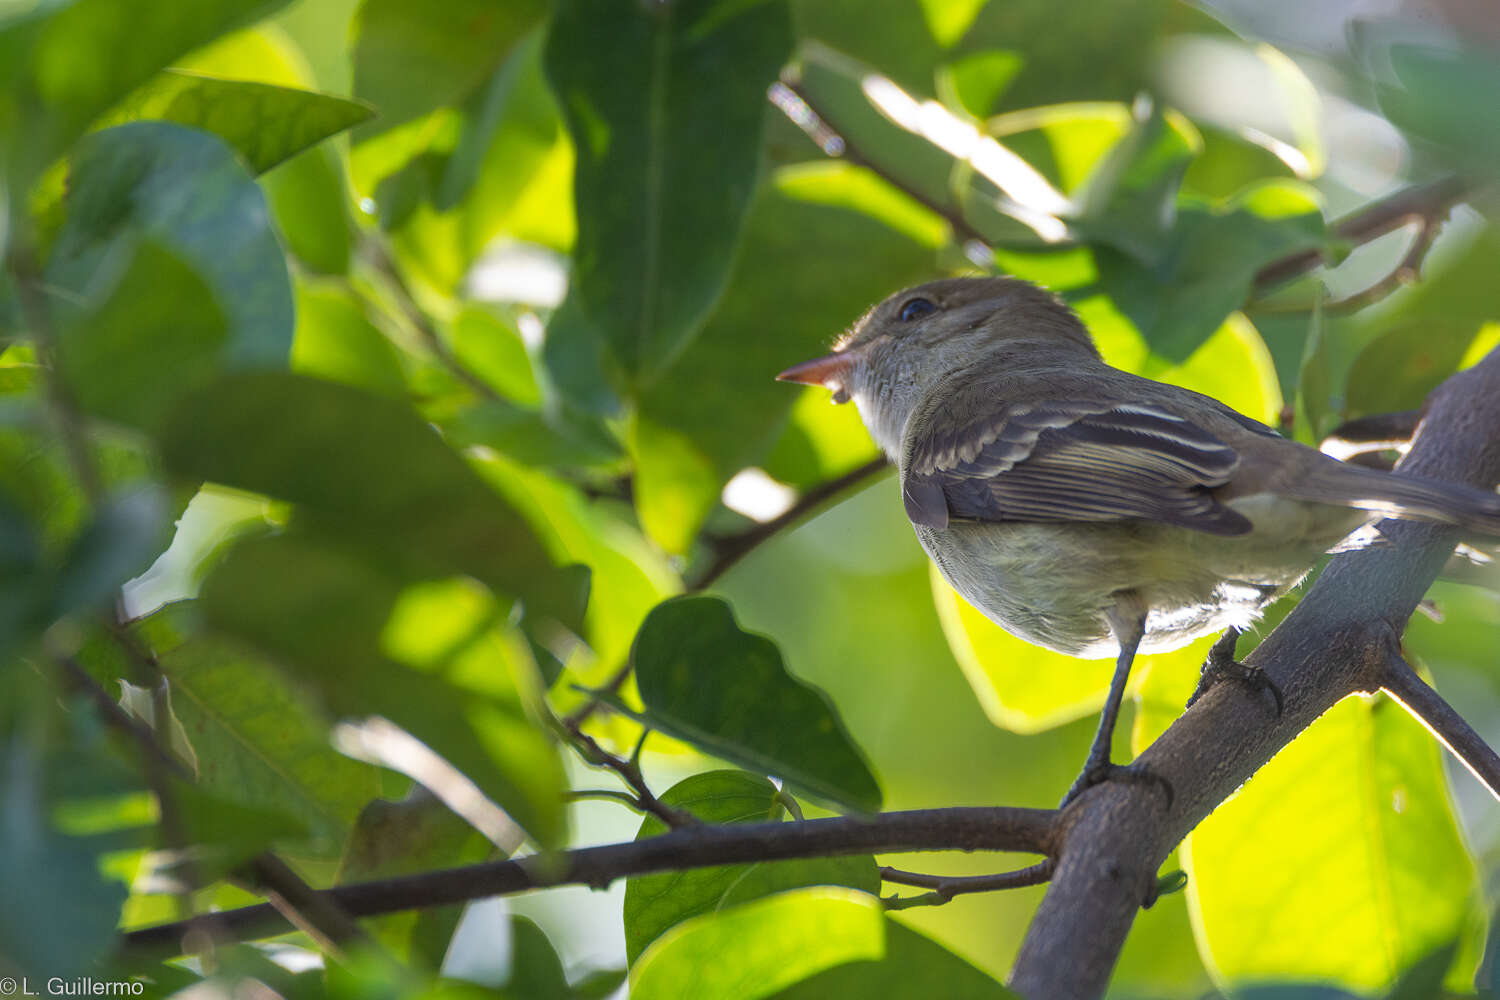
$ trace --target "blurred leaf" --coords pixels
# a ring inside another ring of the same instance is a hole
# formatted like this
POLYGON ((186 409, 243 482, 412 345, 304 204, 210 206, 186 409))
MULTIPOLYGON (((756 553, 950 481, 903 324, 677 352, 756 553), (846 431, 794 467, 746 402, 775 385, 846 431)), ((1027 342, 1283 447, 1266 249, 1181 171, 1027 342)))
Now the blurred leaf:
POLYGON ((237 793, 226 795, 208 792, 200 786, 185 782, 172 782, 168 787, 173 807, 179 816, 185 843, 192 846, 193 876, 208 881, 216 880, 277 842, 303 842, 310 831, 306 826, 279 805, 247 805, 237 793))
POLYGON ((541 393, 526 345, 515 325, 505 321, 493 311, 477 305, 470 304, 463 307, 452 323, 453 350, 460 361, 478 374, 508 400, 523 406, 535 407, 541 403, 541 393))
POLYGON ((216 375, 232 349, 225 315, 203 277, 177 254, 148 239, 133 250, 124 246, 102 262, 93 279, 98 297, 90 304, 60 310, 57 351, 58 363, 77 405, 99 416, 139 428, 155 429, 178 395, 216 375))
POLYGON ((30 181, 102 112, 179 55, 235 27, 258 19, 285 5, 286 0, 202 0, 189 4, 167 4, 149 0, 77 0, 70 4, 50 4, 29 16, 17 16, 0 25, 0 124, 0 157, 7 165, 13 191, 24 192, 30 181))
POLYGON ((1234 984, 1293 977, 1336 983, 1361 992, 1386 988, 1432 950, 1477 927, 1477 876, 1452 814, 1438 746, 1423 727, 1390 698, 1355 695, 1331 708, 1190 834, 1182 849, 1189 876, 1188 896, 1204 955, 1220 982, 1234 984), (1276 935, 1258 934, 1254 928, 1278 927, 1276 935))
POLYGON ((408 390, 399 352, 368 318, 364 306, 356 297, 338 284, 301 281, 296 288, 297 325, 291 353, 291 369, 297 373, 356 386, 392 399, 404 399, 408 390))
POLYGON ((720 598, 689 596, 670 599, 653 610, 641 627, 633 652, 638 688, 651 725, 720 757, 782 778, 816 796, 865 812, 879 811, 882 792, 824 693, 790 676, 772 640, 740 630, 728 604, 720 598))
POLYGON ((1492 173, 1500 153, 1500 127, 1496 126, 1491 110, 1500 102, 1500 72, 1493 49, 1460 44, 1452 48, 1408 43, 1395 43, 1384 52, 1395 82, 1376 81, 1376 94, 1380 108, 1392 122, 1409 133, 1438 145, 1462 168, 1492 173))
POLYGON ((622 448, 606 429, 586 417, 563 412, 551 413, 523 408, 502 400, 493 400, 471 407, 444 425, 453 443, 460 448, 481 443, 525 465, 556 468, 582 468, 617 465, 625 457, 622 448))
POLYGON ((934 39, 943 47, 950 46, 961 38, 970 26, 978 12, 989 0, 919 0, 923 14, 934 39))
MULTIPOLYGON (((415 785, 402 801, 379 799, 368 804, 360 813, 348 841, 337 879, 338 883, 351 883, 479 862, 490 855, 493 847, 467 823, 420 786, 415 785)), ((462 903, 382 916, 365 922, 373 935, 403 961, 413 961, 432 971, 439 969, 463 910, 462 903)))
POLYGON ((145 119, 166 121, 203 130, 219 136, 243 158, 252 173, 260 174, 323 140, 370 118, 374 112, 366 105, 312 91, 168 70, 154 77, 109 112, 97 125, 104 127, 145 119))
MULTIPOLYGON (((92 134, 78 143, 70 186, 69 214, 48 267, 48 282, 81 295, 110 257, 140 240, 155 240, 203 277, 229 324, 224 363, 231 368, 284 366, 293 333, 293 306, 285 259, 271 228, 263 195, 230 149, 216 136, 166 123, 135 122, 92 134)), ((180 338, 158 335, 159 339, 179 343, 180 338)))
POLYGON ((583 591, 578 574, 555 567, 528 524, 414 413, 402 405, 344 386, 290 374, 266 374, 227 376, 185 397, 161 438, 163 462, 174 474, 264 493, 298 503, 300 514, 329 534, 355 540, 405 562, 413 574, 436 576, 468 572, 504 594, 525 598, 528 608, 576 630, 582 617, 583 591))
POLYGON ((878 898, 848 889, 820 887, 791 890, 684 922, 656 940, 631 968, 630 993, 633 1000, 676 1000, 683 997, 713 997, 717 1000, 752 1000, 799 981, 815 973, 846 962, 881 958, 885 951, 884 920, 878 898))
POLYGON ((563 831, 562 773, 555 746, 525 715, 526 692, 520 689, 504 652, 476 638, 455 652, 443 675, 397 663, 387 655, 381 639, 401 594, 401 581, 375 560, 365 561, 354 551, 314 538, 288 534, 241 542, 205 580, 200 601, 206 619, 226 634, 240 637, 295 668, 299 676, 315 687, 331 714, 358 721, 375 715, 396 723, 461 772, 542 844, 556 844, 563 831))
POLYGON ((546 7, 540 0, 515 0, 500 5, 482 0, 436 0, 416 6, 401 0, 363 0, 352 27, 355 97, 376 107, 378 118, 355 135, 357 144, 441 106, 455 103, 475 88, 523 34, 539 19, 546 7))
POLYGON ((879 452, 865 428, 855 407, 831 405, 827 392, 814 388, 800 394, 793 404, 785 430, 763 462, 764 469, 773 479, 801 488, 807 488, 832 479, 876 458, 879 452))
MULTIPOLYGON (((880 18, 871 18, 868 4, 862 0, 796 0, 794 7, 797 23, 805 38, 814 39, 880 70, 905 88, 925 88, 932 84, 934 70, 945 56, 946 45, 940 45, 934 35, 928 6, 919 0, 888 0, 882 6, 880 18)), ((934 15, 953 24, 961 17, 941 18, 942 12, 932 8, 934 15)))
POLYGON ((13 504, 5 493, 0 492, 0 663, 8 662, 13 648, 28 638, 31 632, 47 625, 46 606, 51 593, 50 576, 44 567, 42 544, 34 525, 25 512, 13 504))
POLYGON ((143 488, 105 497, 98 505, 93 520, 74 541, 59 572, 56 584, 55 614, 60 615, 70 611, 112 608, 122 584, 146 570, 167 544, 169 522, 166 499, 156 488, 143 488))
POLYGON ((885 955, 877 961, 854 961, 828 969, 773 995, 778 1000, 819 1000, 830 997, 847 997, 862 1000, 906 1000, 918 997, 941 997, 945 1000, 1017 1000, 1016 995, 995 979, 931 938, 887 917, 885 921, 885 955))
POLYGON ((764 94, 791 52, 792 28, 785 0, 745 4, 727 0, 692 0, 656 7, 566 0, 558 4, 547 43, 546 65, 576 146, 575 198, 579 223, 574 278, 584 311, 633 381, 656 375, 694 336, 725 287, 756 182, 761 134, 768 107, 764 94))
POLYGON ((260 180, 280 232, 288 248, 304 266, 315 273, 343 275, 349 268, 353 231, 347 205, 348 198, 343 172, 332 152, 324 148, 307 150, 264 174, 260 180))
MULTIPOLYGON (((627 959, 633 964, 648 945, 668 929, 693 916, 721 909, 784 890, 812 885, 840 885, 877 895, 881 885, 872 855, 853 856, 732 865, 637 876, 627 879, 624 907, 624 919, 627 959)), ((784 810, 775 786, 765 778, 740 771, 720 770, 691 775, 660 796, 662 803, 688 811, 706 823, 765 822, 779 820, 784 810)), ((648 815, 635 837, 639 840, 667 832, 666 824, 648 815)))
POLYGON ((745 245, 728 290, 699 339, 643 397, 632 431, 631 449, 637 467, 636 504, 645 530, 669 551, 684 552, 727 481, 743 466, 753 464, 771 450, 798 393, 773 381, 776 371, 826 352, 829 341, 872 304, 896 289, 930 276, 944 227, 933 215, 861 168, 832 163, 780 169, 757 198, 748 219, 745 245))
POLYGON ((1304 443, 1317 444, 1333 427, 1333 420, 1340 408, 1333 396, 1333 382, 1331 350, 1327 340, 1326 326, 1320 301, 1308 318, 1308 332, 1304 347, 1295 397, 1295 418, 1299 437, 1304 443))
POLYGON ((45 810, 42 766, 35 750, 18 737, 7 740, 0 777, 0 811, 0 896, 6 903, 0 910, 0 967, 9 975, 28 975, 40 984, 50 977, 71 977, 83 973, 111 945, 122 905, 127 894, 125 885, 101 877, 97 858, 81 838, 63 836, 50 828, 45 810))
POLYGON ((990 114, 1004 89, 1022 68, 1022 58, 1014 51, 1001 49, 974 52, 939 67, 936 82, 937 93, 950 108, 982 119, 990 114))
POLYGON ((1157 264, 1170 243, 1179 188, 1188 165, 1203 145, 1194 128, 1178 115, 1170 119, 1153 105, 1137 110, 1130 130, 1093 169, 1081 195, 1081 214, 1069 221, 1089 239, 1107 243, 1147 264, 1157 264))
POLYGON ((513 914, 510 918, 511 950, 510 975, 500 990, 500 995, 508 1000, 571 1000, 574 995, 568 984, 561 960, 540 927, 525 917, 513 914))

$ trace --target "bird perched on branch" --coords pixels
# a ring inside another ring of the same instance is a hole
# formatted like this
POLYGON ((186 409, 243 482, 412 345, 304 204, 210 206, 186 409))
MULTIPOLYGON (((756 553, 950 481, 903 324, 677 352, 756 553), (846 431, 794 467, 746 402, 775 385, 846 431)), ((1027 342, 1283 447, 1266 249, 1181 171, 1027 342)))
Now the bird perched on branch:
POLYGON ((853 399, 869 432, 898 470, 905 509, 925 550, 957 592, 1010 634, 1055 651, 1084 658, 1117 657, 1108 697, 1085 767, 1063 802, 1107 777, 1153 777, 1110 761, 1111 738, 1134 655, 1177 648, 1205 635, 1230 629, 1205 668, 1206 682, 1226 673, 1254 680, 1232 657, 1234 636, 1300 581, 1323 552, 1358 543, 1379 516, 1446 522, 1488 535, 1500 535, 1500 495, 1351 465, 1281 437, 1268 427, 1202 394, 1131 375, 1105 365, 1075 313, 1049 292, 1016 278, 942 279, 894 294, 862 317, 829 355, 788 368, 778 379, 826 386, 837 404, 853 399))

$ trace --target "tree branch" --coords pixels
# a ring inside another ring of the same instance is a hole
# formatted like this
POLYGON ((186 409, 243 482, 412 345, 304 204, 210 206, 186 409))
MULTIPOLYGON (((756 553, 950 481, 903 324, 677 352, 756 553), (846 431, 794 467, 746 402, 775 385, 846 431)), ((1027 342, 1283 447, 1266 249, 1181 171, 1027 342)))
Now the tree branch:
MULTIPOLYGON (((644 840, 526 857, 339 887, 315 893, 352 917, 365 917, 569 884, 580 884, 603 889, 618 878, 645 873, 739 863, 877 852, 956 850, 1014 851, 1050 855, 1056 850, 1059 815, 1054 809, 997 808, 954 808, 885 813, 866 818, 850 817, 683 828, 644 840)), ((220 938, 245 939, 283 934, 290 928, 273 907, 262 904, 213 914, 213 930, 220 938)), ((123 947, 130 952, 176 954, 197 924, 182 920, 123 934, 123 947)))
MULTIPOLYGON (((1402 189, 1347 216, 1329 226, 1333 236, 1353 244, 1362 244, 1410 224, 1419 223, 1423 230, 1389 279, 1398 283, 1410 279, 1402 276, 1407 272, 1415 273, 1439 221, 1469 192, 1468 184, 1456 177, 1446 177, 1434 181, 1402 189)), ((1314 248, 1289 255, 1262 267, 1255 277, 1254 291, 1259 293, 1313 271, 1328 262, 1323 248, 1314 248)))
MULTIPOLYGON (((1347 694, 1394 685, 1400 698, 1436 727, 1474 772, 1495 778, 1493 756, 1479 751, 1480 742, 1430 688, 1417 689, 1391 673, 1400 631, 1453 550, 1459 532, 1446 526, 1386 521, 1381 529, 1395 544, 1336 556, 1291 614, 1247 658, 1283 690, 1286 712, 1272 719, 1264 702, 1233 683, 1215 686, 1138 758, 1142 764, 1170 781, 1178 794, 1169 810, 1154 789, 1106 782, 1085 793, 1064 814, 1056 872, 1025 938, 1012 975, 1012 987, 1033 1000, 1077 1000, 1101 996, 1137 910, 1167 855, 1209 812, 1322 713, 1347 694)), ((1433 393, 1401 471, 1488 488, 1500 479, 1500 351, 1494 351, 1477 366, 1452 376, 1433 393)))
POLYGON ((929 893, 920 896, 904 897, 891 896, 883 900, 887 909, 896 910, 926 905, 939 905, 963 894, 998 891, 1041 884, 1050 878, 1055 865, 1053 859, 1048 858, 1022 869, 989 875, 971 876, 939 876, 905 871, 889 867, 882 867, 879 872, 882 880, 890 883, 931 889, 929 893))

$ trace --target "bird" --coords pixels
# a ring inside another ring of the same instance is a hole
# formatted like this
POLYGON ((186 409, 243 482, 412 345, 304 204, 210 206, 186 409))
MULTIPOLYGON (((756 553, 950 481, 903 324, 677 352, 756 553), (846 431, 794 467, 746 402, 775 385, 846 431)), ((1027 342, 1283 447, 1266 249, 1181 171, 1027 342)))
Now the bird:
POLYGON ((1322 554, 1379 540, 1373 524, 1384 517, 1442 522, 1487 535, 1500 535, 1500 496, 1481 490, 1343 463, 1203 394, 1115 369, 1104 362, 1078 315, 1054 293, 1020 278, 989 276, 939 279, 895 293, 861 316, 827 354, 780 371, 779 380, 827 387, 835 404, 853 401, 870 435, 899 472, 902 501, 917 538, 949 584, 985 616, 1019 639, 1072 657, 1116 659, 1108 695, 1083 769, 1062 804, 1104 780, 1157 781, 1171 803, 1171 784, 1134 764, 1116 764, 1109 757, 1112 737, 1135 654, 1173 650, 1209 634, 1223 633, 1205 667, 1200 691, 1227 676, 1271 688, 1280 711, 1280 692, 1259 673, 1233 661, 1234 638, 1301 581, 1322 554))

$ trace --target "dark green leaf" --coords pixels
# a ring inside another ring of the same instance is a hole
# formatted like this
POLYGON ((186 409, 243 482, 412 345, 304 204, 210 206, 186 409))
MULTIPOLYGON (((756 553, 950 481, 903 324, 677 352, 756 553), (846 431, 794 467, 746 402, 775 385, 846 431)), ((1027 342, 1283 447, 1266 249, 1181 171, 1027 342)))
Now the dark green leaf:
POLYGON ((1070 222, 1090 239, 1107 243, 1149 265, 1157 263, 1170 242, 1170 232, 1175 221, 1178 190, 1189 164, 1201 147, 1201 139, 1184 123, 1173 125, 1157 106, 1151 105, 1143 117, 1138 107, 1131 129, 1095 167, 1082 194, 1081 214, 1070 222))
POLYGON ((401 649, 389 649, 393 616, 403 592, 403 580, 363 553, 320 539, 288 533, 240 543, 203 583, 201 602, 205 617, 219 630, 244 639, 297 670, 298 676, 315 688, 331 715, 358 720, 384 716, 417 738, 474 782, 540 843, 555 844, 563 830, 562 772, 554 744, 525 717, 525 697, 506 651, 487 644, 465 643, 439 663, 407 665, 392 658, 401 649), (457 659, 472 648, 477 659, 462 664, 457 659))
POLYGON ((7 662, 13 648, 28 637, 31 631, 47 624, 45 609, 51 589, 51 576, 44 567, 41 540, 31 519, 4 494, 0 492, 0 663, 7 662))
POLYGON ((1376 91, 1380 107, 1393 122, 1410 133, 1436 144, 1460 167, 1493 172, 1500 157, 1500 130, 1491 111, 1500 103, 1500 69, 1490 49, 1477 47, 1441 47, 1397 42, 1385 54, 1396 82, 1377 84, 1376 91))
POLYGON ((564 0, 557 7, 547 45, 546 63, 576 145, 575 195, 579 224, 574 277, 584 310, 633 380, 654 376, 693 338, 725 286, 758 174, 760 137, 768 106, 764 95, 791 51, 792 31, 786 0, 743 3, 732 0, 691 0, 655 5, 564 0))
POLYGON ((194 877, 208 881, 220 877, 278 841, 301 842, 310 831, 296 817, 278 807, 246 805, 237 793, 232 796, 210 793, 200 786, 184 782, 174 782, 168 787, 172 806, 180 820, 185 843, 194 846, 194 877))
MULTIPOLYGON (((842 885, 876 895, 881 884, 872 856, 867 855, 722 866, 632 877, 627 881, 624 909, 627 957, 632 964, 646 947, 665 931, 687 918, 783 890, 812 885, 842 885)), ((696 774, 678 783, 660 797, 665 804, 688 811, 707 823, 765 822, 778 819, 784 810, 776 788, 767 779, 740 771, 724 770, 696 774)), ((654 817, 647 817, 637 833, 637 840, 666 833, 666 826, 654 817)))
POLYGON ((641 627, 633 652, 639 691, 653 725, 724 758, 782 778, 816 796, 867 812, 879 811, 882 796, 879 786, 824 693, 788 675, 777 646, 769 639, 740 630, 728 604, 718 597, 689 596, 668 600, 653 610, 641 627))
POLYGON ((167 123, 137 122, 95 133, 80 142, 74 157, 67 218, 48 269, 49 282, 75 293, 87 293, 96 274, 113 255, 144 239, 158 242, 203 277, 228 321, 228 342, 223 355, 226 367, 277 367, 284 366, 293 333, 293 305, 285 258, 273 233, 263 195, 233 152, 217 136, 167 123))
POLYGON ((230 334, 224 314, 203 277, 175 253, 148 239, 134 249, 121 245, 95 276, 98 298, 92 306, 60 310, 57 352, 59 366, 77 405, 99 416, 138 428, 155 429, 177 395, 206 381, 222 368, 230 351, 230 334))
POLYGON ((404 560, 412 574, 438 577, 467 572, 504 594, 525 598, 529 610, 578 629, 585 591, 578 573, 557 569, 526 521, 407 407, 348 387, 295 375, 267 373, 227 376, 185 398, 161 437, 165 466, 178 476, 215 482, 295 501, 305 518, 330 534, 355 540, 404 560))
POLYGON ((573 993, 569 987, 562 963, 545 934, 533 921, 521 916, 512 916, 510 922, 511 944, 511 963, 510 976, 498 992, 507 1000, 571 1000, 573 993))
POLYGON ((888 918, 885 922, 885 955, 876 961, 855 961, 826 970, 774 995, 777 1000, 819 1000, 830 997, 846 997, 861 1000, 906 1000, 919 997, 941 997, 945 1000, 1016 1000, 1016 995, 989 975, 925 935, 888 918))

